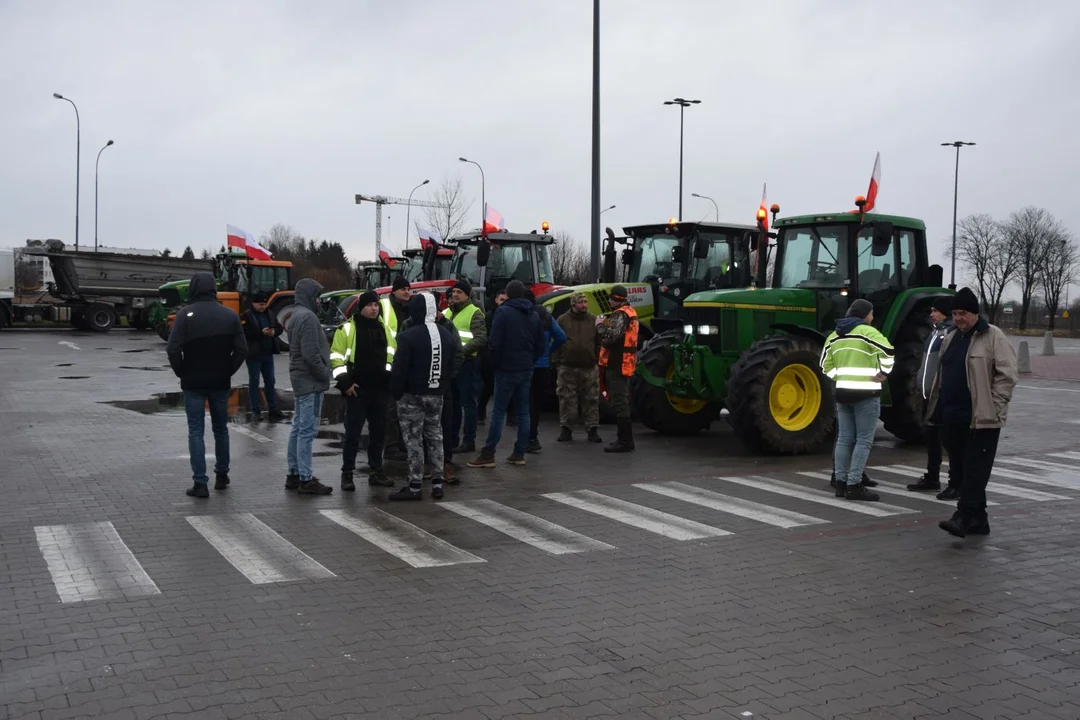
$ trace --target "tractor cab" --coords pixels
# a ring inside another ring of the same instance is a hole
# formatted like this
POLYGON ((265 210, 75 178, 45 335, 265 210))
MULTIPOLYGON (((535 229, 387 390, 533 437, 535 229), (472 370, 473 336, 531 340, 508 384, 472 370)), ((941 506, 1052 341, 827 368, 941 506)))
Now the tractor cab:
POLYGON ((407 276, 411 264, 408 258, 402 257, 391 257, 380 261, 362 264, 359 269, 363 272, 363 278, 362 289, 375 290, 379 288, 392 286, 395 279, 400 276, 407 276))
POLYGON ((454 254, 454 249, 445 247, 439 246, 429 250, 425 248, 412 248, 404 250, 403 254, 408 262, 405 274, 407 280, 411 283, 439 280, 445 280, 449 278, 454 254))
POLYGON ((482 234, 476 231, 451 239, 455 247, 450 273, 452 279, 465 279, 473 286, 475 299, 487 310, 493 309, 495 294, 513 280, 519 280, 538 297, 555 288, 550 251, 554 238, 547 234, 546 222, 543 234, 502 232, 482 234))
POLYGON ((750 247, 757 230, 754 226, 700 222, 678 223, 673 220, 668 223, 628 227, 624 229, 631 246, 622 252, 626 282, 651 284, 655 301, 654 323, 667 321, 675 328, 679 309, 686 297, 696 292, 745 287, 751 283, 750 247))

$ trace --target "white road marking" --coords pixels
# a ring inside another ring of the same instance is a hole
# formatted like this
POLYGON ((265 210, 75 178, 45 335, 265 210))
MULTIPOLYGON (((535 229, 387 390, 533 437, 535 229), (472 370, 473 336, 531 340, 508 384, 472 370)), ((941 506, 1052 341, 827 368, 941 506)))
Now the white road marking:
MULTIPOLYGON (((872 491, 911 499, 924 501, 956 508, 956 501, 939 500, 932 494, 913 491, 908 491, 905 486, 887 481, 877 479, 878 485, 872 491)), ((812 472, 806 471, 798 474, 827 481, 831 480, 831 474, 823 472, 812 472)), ((885 466, 869 468, 867 470, 880 471, 890 470, 885 466)), ((987 501, 988 506, 997 504, 987 501)), ((912 477, 921 477, 921 472, 912 477)), ((901 474, 906 476, 906 473, 895 471, 901 474)))
POLYGON ((323 516, 416 568, 445 566, 468 563, 482 563, 486 560, 458 548, 406 521, 373 507, 366 516, 351 515, 342 510, 320 510, 323 516))
POLYGON ((186 517, 187 522, 197 531, 231 564, 254 584, 265 584, 308 579, 312 580, 332 578, 335 574, 307 555, 250 513, 233 515, 207 515, 186 517))
POLYGON ((520 541, 553 554, 564 554, 598 550, 613 550, 614 546, 593 539, 541 518, 490 500, 482 499, 473 501, 439 503, 441 507, 473 520, 520 541))
POLYGON ((158 588, 120 537, 110 521, 83 524, 34 527, 37 543, 46 562, 61 601, 65 603, 104 599, 132 599, 144 596, 161 594, 158 588))
MULTIPOLYGON (((1020 488, 994 482, 988 482, 986 492, 1040 502, 1069 500, 1069 497, 1025 488, 1020 488)), ((916 478, 921 476, 923 471, 911 466, 901 465, 896 465, 894 472, 916 478)))
POLYGON ((912 509, 875 502, 852 501, 835 497, 830 493, 809 490, 803 486, 762 477, 743 478, 739 477, 717 477, 718 480, 775 493, 868 515, 882 517, 917 512, 912 509))
POLYGON ((619 522, 677 540, 689 540, 730 535, 730 532, 647 507, 604 495, 587 490, 564 493, 550 493, 541 495, 555 501, 619 522))
POLYGON ((1057 458, 1075 460, 1080 460, 1080 452, 1073 452, 1068 452, 1052 453, 1048 456, 1057 458))
MULTIPOLYGON (((1023 467, 1028 469, 1033 468, 1058 473, 1048 478, 1037 476, 1033 474, 1010 471, 1010 475, 1021 481, 1069 489, 1080 490, 1080 471, 1077 467, 1064 464, 1028 459, 996 458, 995 462, 1023 467)), ((994 473, 998 472, 996 467, 994 473)))
POLYGON ((74 350, 82 350, 79 346, 74 343, 70 341, 59 341, 58 344, 66 346, 74 350))
POLYGON ((827 520, 730 496, 678 482, 673 481, 653 484, 642 483, 633 485, 634 487, 668 497, 783 528, 789 528, 815 524, 827 524, 827 520))
POLYGON ((228 427, 232 430, 255 440, 261 443, 269 443, 273 442, 271 438, 256 432, 242 425, 234 423, 229 423, 228 427))
POLYGON ((1080 393, 1080 390, 1074 389, 1070 389, 1059 387, 1041 387, 1021 385, 1017 385, 1016 387, 1022 389, 1040 390, 1044 391, 1061 392, 1080 393))

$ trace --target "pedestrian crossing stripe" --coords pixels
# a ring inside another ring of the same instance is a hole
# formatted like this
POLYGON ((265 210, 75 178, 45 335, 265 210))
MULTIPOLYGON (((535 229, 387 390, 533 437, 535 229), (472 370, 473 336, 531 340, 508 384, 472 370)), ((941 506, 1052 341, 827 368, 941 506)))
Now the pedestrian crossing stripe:
MULTIPOLYGON (((921 512, 914 508, 877 502, 859 503, 837 498, 820 485, 798 484, 767 476, 718 476, 709 488, 676 481, 646 482, 599 492, 591 490, 545 493, 539 497, 613 522, 678 541, 701 540, 731 536, 733 531, 614 496, 621 491, 641 492, 643 497, 695 506, 718 514, 783 529, 842 522, 721 492, 725 487, 739 487, 741 493, 751 492, 829 507, 831 511, 885 517, 921 512)), ((135 599, 162 594, 159 588, 111 522, 35 526, 37 545, 62 603, 135 599)), ((336 574, 250 513, 186 516, 185 522, 248 581, 255 585, 336 578, 336 574)), ((411 567, 420 569, 486 563, 484 558, 457 547, 402 518, 376 507, 357 510, 323 509, 320 515, 411 567)), ((440 502, 436 507, 551 555, 563 555, 616 550, 616 546, 545 519, 542 505, 535 515, 489 499, 440 502)), ((987 493, 1016 502, 1072 501, 1073 496, 1029 488, 1033 484, 1063 490, 1080 490, 1080 468, 1066 463, 1014 458, 998 458, 1006 467, 995 466, 992 476, 1001 481, 988 483, 987 493), (1008 467, 1034 468, 1051 473, 1048 477, 1031 471, 1012 470, 1008 467)), ((900 483, 879 479, 878 492, 917 503, 956 507, 954 502, 937 500, 932 494, 912 492, 900 483)), ((917 479, 924 471, 908 465, 871 466, 870 472, 917 479)), ((826 483, 831 478, 831 470, 799 471, 792 474, 826 483)), ((1049 455, 1061 461, 1080 460, 1080 452, 1066 452, 1049 455)))

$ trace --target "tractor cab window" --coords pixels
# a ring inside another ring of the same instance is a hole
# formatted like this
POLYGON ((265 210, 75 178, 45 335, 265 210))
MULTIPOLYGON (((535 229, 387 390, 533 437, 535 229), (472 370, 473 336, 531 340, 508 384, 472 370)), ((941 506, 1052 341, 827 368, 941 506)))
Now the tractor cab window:
POLYGON ((537 256, 537 264, 539 271, 539 276, 536 282, 545 283, 554 283, 553 270, 550 252, 551 246, 546 244, 536 244, 535 249, 537 256))
POLYGON ((528 246, 512 245, 513 246, 494 247, 490 257, 488 268, 488 275, 499 278, 507 278, 511 280, 518 280, 526 284, 535 282, 530 249, 528 246))
POLYGON ((274 289, 277 291, 289 290, 291 287, 290 268, 286 267, 276 267, 275 272, 274 289))
POLYGON ((673 235, 666 235, 649 236, 636 241, 629 277, 629 282, 641 282, 650 276, 657 276, 661 281, 679 278, 679 269, 673 261, 673 250, 681 241, 673 235))
POLYGON ((860 231, 857 242, 858 258, 858 289, 860 295, 867 295, 886 290, 906 287, 911 284, 910 276, 914 267, 914 252, 915 238, 912 230, 898 230, 889 249, 881 255, 875 256, 872 250, 872 229, 868 227, 860 231))
POLYGON ((730 238, 726 235, 703 235, 698 237, 696 243, 707 243, 710 251, 705 259, 693 259, 692 274, 693 279, 702 285, 712 288, 723 288, 732 286, 731 279, 732 260, 730 238))
MULTIPOLYGON (((471 285, 480 286, 480 271, 476 261, 476 253, 477 251, 475 247, 460 247, 453 261, 452 272, 453 276, 459 279, 466 279, 471 285)), ((495 256, 495 252, 492 252, 489 266, 495 256)))
POLYGON ((847 261, 848 225, 824 225, 818 226, 783 229, 778 240, 778 260, 783 264, 776 287, 793 288, 841 288, 848 282, 847 261))
POLYGON ((246 292, 255 293, 262 292, 268 295, 272 294, 277 290, 276 271, 280 268, 260 266, 249 266, 250 276, 250 282, 246 291, 238 287, 238 291, 242 293, 246 292))

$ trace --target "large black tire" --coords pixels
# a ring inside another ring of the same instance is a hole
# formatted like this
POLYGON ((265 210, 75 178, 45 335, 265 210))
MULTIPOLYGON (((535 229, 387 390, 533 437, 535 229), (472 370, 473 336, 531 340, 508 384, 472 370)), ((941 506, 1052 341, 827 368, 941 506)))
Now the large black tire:
POLYGON ((887 431, 903 441, 921 441, 924 436, 924 401, 919 381, 919 373, 925 341, 931 329, 923 323, 910 323, 902 326, 895 345, 895 363, 888 380, 892 405, 881 408, 881 418, 887 431))
POLYGON ((726 403, 729 412, 728 419, 738 438, 752 451, 769 455, 795 455, 813 452, 831 437, 835 426, 835 407, 831 382, 826 381, 820 369, 821 346, 811 339, 792 335, 773 335, 758 341, 742 354, 731 370, 728 381, 726 403), (788 415, 781 416, 787 427, 782 426, 773 411, 774 404, 788 415))
POLYGON ((288 335, 285 329, 287 322, 293 311, 294 300, 294 296, 290 295, 277 300, 270 309, 276 316, 278 321, 283 328, 283 332, 278 338, 279 345, 282 350, 289 350, 288 335))
POLYGON ((145 310, 133 310, 129 320, 130 326, 138 330, 147 330, 150 326, 148 315, 148 311, 144 309, 145 310))
POLYGON ((0 303, 0 331, 1 331, 12 323, 12 319, 8 310, 6 306, 0 303))
MULTIPOLYGON (((661 434, 673 436, 682 436, 694 434, 706 429, 719 417, 722 404, 678 398, 670 395, 663 389, 650 384, 635 375, 631 380, 631 400, 633 413, 647 427, 661 434)), ((638 354, 638 362, 645 365, 655 377, 665 378, 673 364, 672 346, 682 342, 683 334, 679 331, 668 331, 652 337, 638 354)))
POLYGON ((167 322, 159 324, 154 328, 156 332, 160 339, 166 342, 168 341, 171 330, 167 322))
POLYGON ((94 303, 85 311, 85 319, 86 327, 95 332, 103 333, 108 332, 112 329, 116 322, 116 314, 111 306, 103 303, 94 303))

